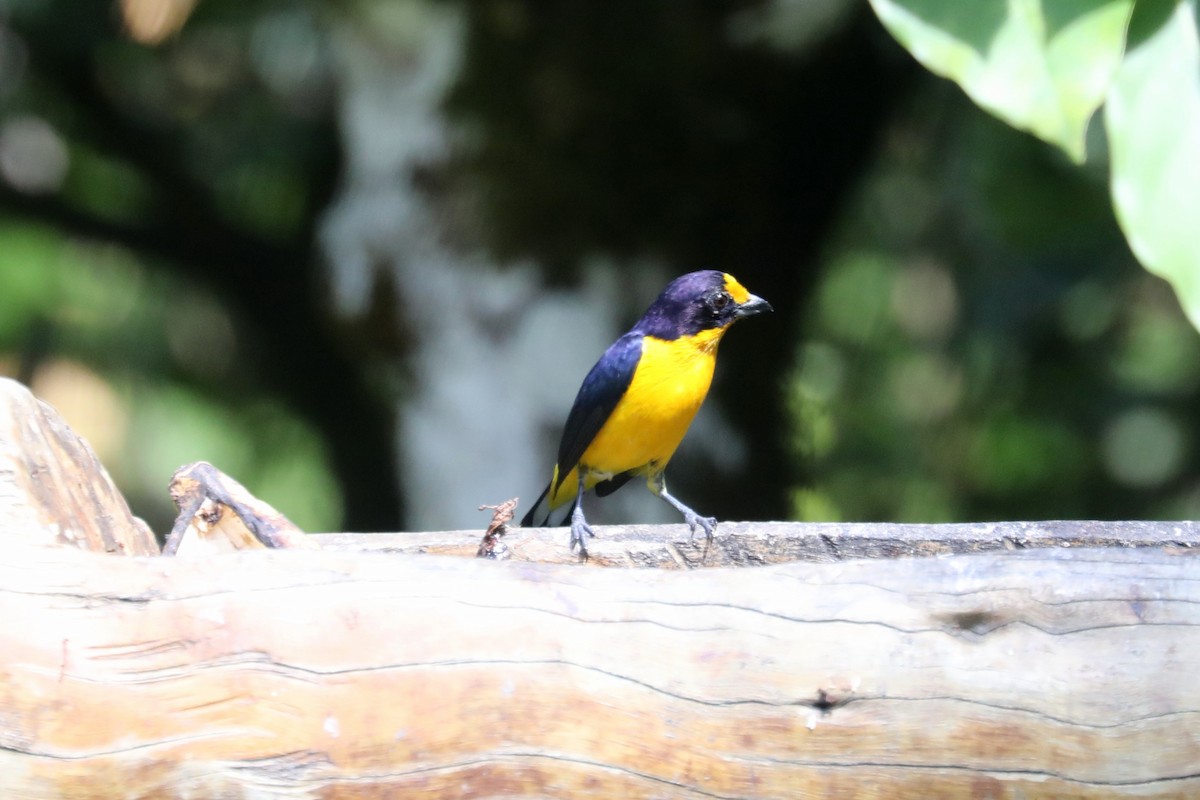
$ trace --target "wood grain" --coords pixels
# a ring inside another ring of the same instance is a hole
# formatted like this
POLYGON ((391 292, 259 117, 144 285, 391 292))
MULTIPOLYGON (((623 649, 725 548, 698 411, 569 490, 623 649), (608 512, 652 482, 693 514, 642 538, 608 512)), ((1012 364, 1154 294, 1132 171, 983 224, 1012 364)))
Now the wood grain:
POLYGON ((281 548, 317 548, 316 540, 306 535, 282 514, 265 502, 255 497, 243 485, 206 462, 201 461, 187 464, 177 469, 170 482, 169 491, 179 513, 170 533, 165 538, 162 555, 191 557, 250 549, 281 548))
POLYGON ((152 532, 132 512, 88 444, 72 431, 52 407, 34 397, 21 383, 0 377, 0 544, 18 539, 66 545, 98 551, 142 556, 160 551, 152 532))
POLYGON ((1042 798, 1187 797, 1200 795, 1200 561, 1182 552, 1065 549, 696 571, 624 570, 372 553, 257 551, 188 560, 108 557, 61 548, 31 548, 0 566, 0 797, 11 798, 169 798, 583 797, 1042 798))
MULTIPOLYGON (((589 541, 590 566, 671 569, 760 566, 801 561, 826 563, 865 558, 875 559, 1014 551, 1049 548, 1091 548, 1200 550, 1200 524, 1189 521, 1097 521, 1064 520, 942 524, 754 522, 719 522, 715 539, 706 546, 702 536, 693 541, 685 524, 597 526, 595 538, 589 541)), ((483 530, 471 531, 357 534, 347 533, 315 534, 310 536, 321 548, 339 551, 474 556, 483 530)), ((514 528, 501 539, 507 559, 543 563, 578 564, 580 559, 567 548, 569 534, 566 528, 514 528)))
MULTIPOLYGON (((688 541, 681 526, 600 527, 585 566, 567 551, 565 530, 513 530, 502 539, 505 562, 432 555, 474 555, 482 532, 312 536, 324 549, 255 550, 177 559, 138 555, 158 552, 88 448, 51 409, 11 382, 0 381, 0 758, 0 798, 26 800, 468 797, 721 798, 1179 798, 1200 796, 1200 529, 1192 522, 1043 522, 942 526, 722 523, 711 546, 688 541)), ((185 508, 178 530, 242 523, 230 542, 267 544, 299 537, 232 481, 192 481, 221 491, 193 492, 176 480, 185 508)))

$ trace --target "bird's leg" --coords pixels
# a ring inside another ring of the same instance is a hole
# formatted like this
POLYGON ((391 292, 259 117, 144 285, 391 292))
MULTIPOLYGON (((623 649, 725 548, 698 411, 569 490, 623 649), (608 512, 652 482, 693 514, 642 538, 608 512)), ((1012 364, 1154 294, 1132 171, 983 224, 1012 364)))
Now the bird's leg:
POLYGON ((591 537, 595 535, 591 527, 586 521, 582 507, 582 501, 585 489, 584 476, 579 471, 578 480, 577 498, 571 516, 570 533, 570 548, 572 552, 578 545, 582 559, 587 560, 588 556, 585 537, 591 537))
POLYGON ((713 517, 701 516, 670 494, 667 490, 662 472, 648 476, 647 485, 654 494, 666 501, 682 514, 690 532, 690 539, 694 539, 695 530, 698 525, 704 530, 707 540, 711 541, 718 521, 713 517))

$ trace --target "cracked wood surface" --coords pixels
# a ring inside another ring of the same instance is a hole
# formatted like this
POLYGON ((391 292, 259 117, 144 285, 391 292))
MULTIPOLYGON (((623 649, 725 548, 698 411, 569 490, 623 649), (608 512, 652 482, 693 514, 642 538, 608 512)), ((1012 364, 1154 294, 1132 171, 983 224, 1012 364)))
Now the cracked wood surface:
POLYGON ((692 571, 602 569, 383 553, 255 551, 192 559, 120 558, 61 548, 27 547, 8 554, 0 570, 0 796, 7 798, 375 798, 421 796, 944 798, 1194 797, 1200 794, 1200 685, 1194 678, 1200 647, 1200 561, 1182 549, 1061 549, 692 571))
MULTIPOLYGON (((586 568, 567 551, 565 530, 513 530, 496 545, 505 562, 422 554, 475 554, 481 532, 312 536, 324 550, 253 551, 179 559, 104 555, 158 552, 89 449, 54 412, 11 381, 0 383, 0 652, 0 798, 22 800, 152 798, 630 797, 1079 798, 1200 796, 1200 688, 1194 678, 1200 643, 1200 542, 1195 523, 1049 522, 941 526, 723 523, 712 546, 687 542, 681 526, 599 527, 586 568)), ((220 491, 193 495, 180 526, 226 524, 217 508, 252 526, 256 543, 283 541, 233 482, 206 480, 220 491)))
MULTIPOLYGON (((866 558, 883 559, 1051 548, 1194 549, 1200 554, 1200 524, 1189 521, 1082 521, 1068 520, 938 524, 753 522, 719 522, 714 540, 706 545, 702 536, 691 541, 686 525, 629 525, 595 526, 596 536, 588 542, 589 565, 668 569, 688 569, 729 566, 759 566, 800 561, 829 562, 866 558)), ((352 534, 315 534, 308 537, 324 549, 340 551, 475 556, 482 531, 440 532, 352 534)), ((500 539, 508 560, 576 564, 580 559, 567 548, 569 534, 566 528, 513 528, 500 539)))

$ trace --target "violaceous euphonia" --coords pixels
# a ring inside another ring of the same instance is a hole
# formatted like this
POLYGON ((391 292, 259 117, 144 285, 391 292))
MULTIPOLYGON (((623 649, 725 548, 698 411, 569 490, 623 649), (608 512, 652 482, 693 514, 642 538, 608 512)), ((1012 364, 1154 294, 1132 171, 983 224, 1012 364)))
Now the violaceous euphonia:
POLYGON ((581 507, 584 493, 594 488, 598 497, 608 496, 635 476, 644 476, 649 490, 681 512, 693 536, 698 525, 711 540, 717 520, 699 515, 667 491, 663 472, 706 396, 713 374, 718 344, 730 325, 738 319, 773 310, 767 301, 748 292, 733 276, 714 269, 685 274, 669 284, 632 328, 609 347, 585 377, 566 421, 550 483, 521 522, 524 526, 534 525, 540 509, 545 511, 538 525, 547 526, 552 511, 572 501, 570 546, 587 558, 586 538, 594 535, 581 507))

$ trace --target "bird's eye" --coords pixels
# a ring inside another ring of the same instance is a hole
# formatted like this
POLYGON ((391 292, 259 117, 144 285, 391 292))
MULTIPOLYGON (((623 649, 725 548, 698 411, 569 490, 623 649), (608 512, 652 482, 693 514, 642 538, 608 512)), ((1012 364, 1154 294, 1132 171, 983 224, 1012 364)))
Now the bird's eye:
POLYGON ((722 291, 713 296, 711 302, 713 308, 719 311, 724 309, 732 299, 730 295, 726 292, 722 291))

